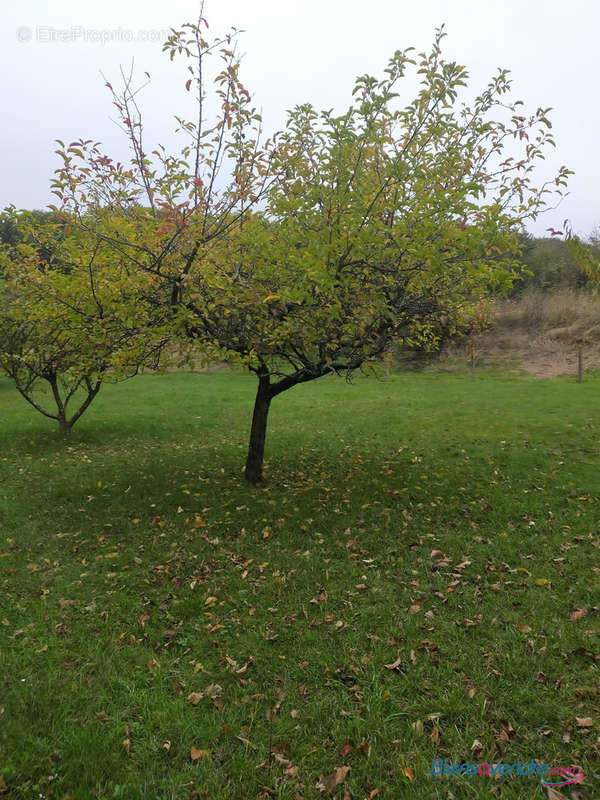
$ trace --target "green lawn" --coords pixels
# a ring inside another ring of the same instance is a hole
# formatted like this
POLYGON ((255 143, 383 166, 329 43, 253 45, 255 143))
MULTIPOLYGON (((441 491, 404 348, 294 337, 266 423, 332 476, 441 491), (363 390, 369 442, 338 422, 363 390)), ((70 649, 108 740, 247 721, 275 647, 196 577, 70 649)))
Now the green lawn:
POLYGON ((413 375, 345 382, 329 378, 296 388, 273 401, 268 438, 265 486, 245 486, 242 472, 255 383, 251 376, 223 374, 147 376, 105 389, 65 442, 50 423, 26 405, 7 381, 0 383, 0 798, 89 798, 233 800, 249 798, 547 798, 539 777, 432 777, 432 760, 580 765, 585 774, 577 798, 599 798, 600 659, 597 635, 600 600, 600 378, 541 380, 503 376, 413 375))

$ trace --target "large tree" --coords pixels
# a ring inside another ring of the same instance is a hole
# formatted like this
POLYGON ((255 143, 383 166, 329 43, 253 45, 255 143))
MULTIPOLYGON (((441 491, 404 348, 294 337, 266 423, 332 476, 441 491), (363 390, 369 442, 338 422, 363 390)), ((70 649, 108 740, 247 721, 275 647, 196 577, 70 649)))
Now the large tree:
POLYGON ((414 57, 411 50, 395 52, 381 79, 366 75, 357 79, 351 104, 344 113, 318 112, 309 104, 294 107, 285 130, 261 147, 258 117, 239 78, 239 64, 228 40, 217 45, 226 66, 216 77, 219 114, 209 127, 204 114, 207 100, 205 58, 216 48, 204 41, 202 21, 173 34, 166 46, 172 56, 181 51, 192 60, 186 88, 197 88, 197 120, 178 119, 180 129, 190 136, 190 144, 174 156, 159 148, 150 159, 142 143, 142 121, 130 76, 118 93, 109 85, 132 148, 132 164, 126 168, 101 154, 97 144, 81 142, 62 149, 64 164, 55 184, 63 209, 101 241, 117 250, 145 288, 171 307, 172 323, 181 334, 238 359, 257 375, 258 383, 245 476, 252 484, 261 481, 268 410, 273 399, 289 388, 331 373, 347 375, 380 357, 394 341, 434 349, 440 337, 458 328, 491 286, 509 284, 519 265, 519 233, 565 186, 568 170, 561 168, 553 180, 536 186, 533 169, 552 140, 546 108, 525 116, 519 102, 509 101, 510 80, 502 70, 468 103, 459 100, 467 84, 467 69, 442 57, 443 30, 438 31, 431 51, 414 57), (399 95, 402 77, 414 68, 422 81, 413 101, 403 106, 399 95))

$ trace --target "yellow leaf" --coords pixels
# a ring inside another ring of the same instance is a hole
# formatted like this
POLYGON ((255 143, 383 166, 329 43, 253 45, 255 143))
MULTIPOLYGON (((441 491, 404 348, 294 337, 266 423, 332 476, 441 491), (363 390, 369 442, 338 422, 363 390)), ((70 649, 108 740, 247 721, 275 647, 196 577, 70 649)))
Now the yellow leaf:
POLYGON ((198 749, 192 746, 190 750, 190 757, 192 761, 197 760, 201 758, 207 758, 209 755, 209 751, 201 749, 198 749))
POLYGON ((280 295, 276 294, 273 294, 269 295, 263 299, 263 302, 268 302, 272 300, 278 300, 280 299, 280 295))
POLYGON ((549 582, 549 580, 545 578, 539 578, 535 580, 536 585, 543 586, 548 584, 549 582))
POLYGON ((415 780, 414 779, 414 774, 413 770, 409 767, 405 766, 402 771, 403 771, 403 775, 409 779, 411 781, 415 780))

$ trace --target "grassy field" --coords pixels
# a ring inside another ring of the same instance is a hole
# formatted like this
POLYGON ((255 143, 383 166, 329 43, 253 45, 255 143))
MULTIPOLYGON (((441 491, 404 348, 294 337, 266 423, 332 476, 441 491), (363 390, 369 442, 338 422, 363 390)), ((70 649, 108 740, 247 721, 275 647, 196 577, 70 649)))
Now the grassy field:
POLYGON ((274 400, 267 445, 266 484, 250 489, 241 476, 255 384, 250 376, 225 374, 148 376, 103 391, 67 441, 61 441, 51 424, 26 406, 7 381, 0 387, 0 798, 89 798, 233 800, 251 798, 521 798, 600 798, 600 657, 597 636, 600 599, 600 377, 582 383, 491 375, 416 375, 356 380, 352 386, 329 378, 296 389, 274 400), (536 777, 431 776, 434 758, 460 762, 576 764, 584 770, 584 781, 553 796, 536 777))

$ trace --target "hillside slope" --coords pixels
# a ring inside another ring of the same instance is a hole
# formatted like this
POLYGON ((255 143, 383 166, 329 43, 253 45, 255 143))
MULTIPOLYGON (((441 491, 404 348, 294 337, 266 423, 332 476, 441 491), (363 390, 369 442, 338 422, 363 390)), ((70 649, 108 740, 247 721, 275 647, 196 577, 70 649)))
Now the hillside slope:
MULTIPOLYGON (((600 369, 600 299, 572 289, 558 289, 549 291, 531 290, 516 299, 498 303, 495 319, 489 329, 472 337, 475 365, 522 370, 538 377, 549 377, 577 373, 578 349, 582 349, 584 371, 600 369)), ((470 341, 452 344, 442 355, 439 365, 448 367, 457 360, 470 361, 470 341)))

